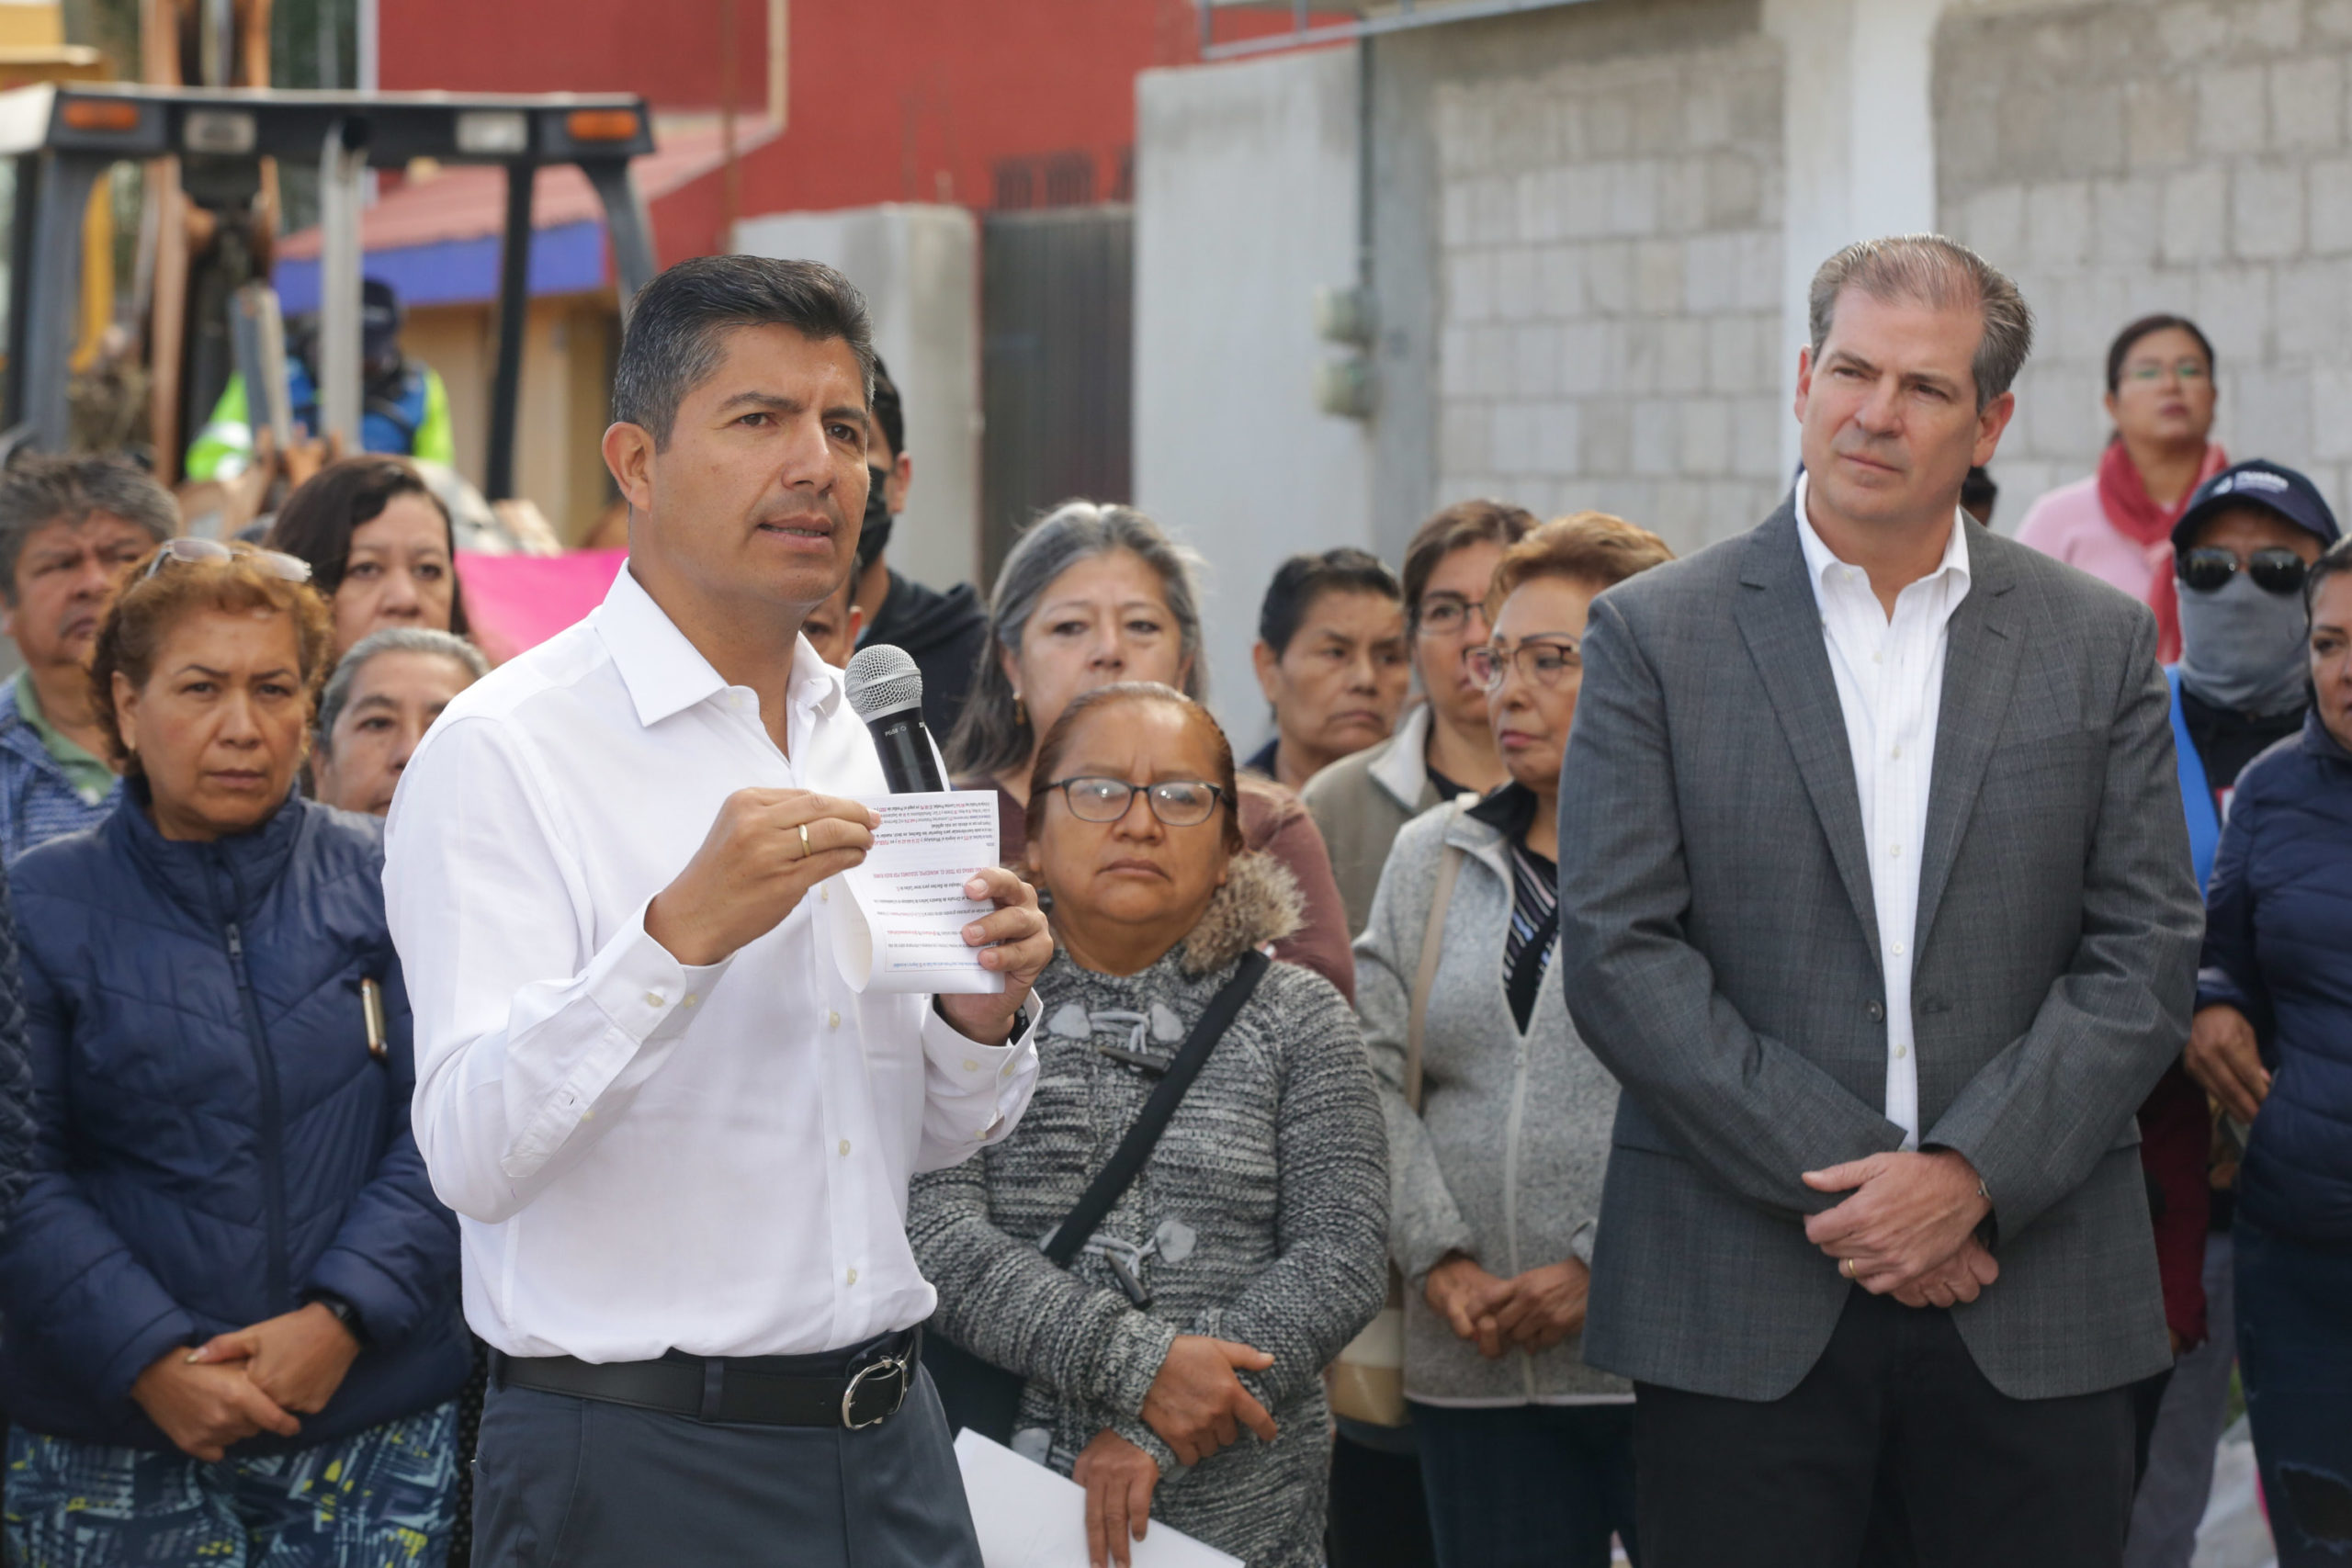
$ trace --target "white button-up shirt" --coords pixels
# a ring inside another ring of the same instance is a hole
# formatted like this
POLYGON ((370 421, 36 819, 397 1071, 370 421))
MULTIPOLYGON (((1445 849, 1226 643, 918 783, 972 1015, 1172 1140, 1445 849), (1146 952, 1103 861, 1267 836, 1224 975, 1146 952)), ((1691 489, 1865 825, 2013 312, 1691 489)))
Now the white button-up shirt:
POLYGON ((644 908, 694 856, 726 796, 742 787, 800 787, 855 797, 887 791, 870 733, 845 703, 841 678, 801 640, 786 693, 788 757, 763 728, 754 691, 729 685, 625 569, 591 617, 486 677, 449 705, 408 766, 387 824, 386 900, 413 1012, 418 1075, 413 1124, 436 1191, 460 1216, 468 1320, 488 1343, 514 1356, 571 1355, 594 1362, 653 1359, 673 1348, 697 1355, 800 1354, 846 1347, 926 1318, 936 1296, 915 1265, 903 1228, 910 1176, 957 1162, 1009 1132, 1035 1086, 1033 1045, 981 1046, 956 1032, 923 996, 854 993, 839 975, 823 923, 841 889, 813 890, 781 925, 716 965, 688 969, 645 932, 644 908))
POLYGON ((1831 552, 1809 522, 1806 476, 1799 475, 1794 496, 1802 549, 1823 626, 1855 772, 1880 944, 1888 1051, 1884 1115, 1905 1131, 1905 1148, 1917 1146, 1919 1114, 1912 990, 1919 894, 1919 851, 1924 841, 1951 617, 1970 589, 1965 516, 1956 513, 1945 555, 1936 570, 1901 589, 1891 617, 1881 604, 1863 569, 1846 564, 1831 552))

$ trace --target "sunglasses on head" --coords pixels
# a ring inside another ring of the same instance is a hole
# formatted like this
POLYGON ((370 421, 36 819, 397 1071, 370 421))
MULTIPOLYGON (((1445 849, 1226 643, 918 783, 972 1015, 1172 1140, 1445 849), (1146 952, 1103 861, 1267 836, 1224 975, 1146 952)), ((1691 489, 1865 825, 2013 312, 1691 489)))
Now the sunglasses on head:
POLYGON ((311 581, 313 572, 309 563, 289 554, 240 543, 233 545, 212 539, 191 536, 177 536, 165 540, 156 551, 140 580, 143 582, 155 575, 168 560, 185 563, 249 558, 271 574, 289 582, 305 583, 311 581))

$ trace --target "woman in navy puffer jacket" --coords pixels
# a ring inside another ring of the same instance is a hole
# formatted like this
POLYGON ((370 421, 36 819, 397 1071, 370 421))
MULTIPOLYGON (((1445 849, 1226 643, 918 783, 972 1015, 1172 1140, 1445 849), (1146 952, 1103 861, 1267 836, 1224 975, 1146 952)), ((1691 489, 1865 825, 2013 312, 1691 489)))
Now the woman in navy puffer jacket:
POLYGON ((454 1396, 467 1371, 455 1222, 433 1195, 408 1123, 413 1074, 407 1007, 383 912, 378 824, 304 801, 292 788, 330 642, 326 612, 292 557, 176 539, 125 590, 102 629, 94 666, 100 711, 130 776, 124 807, 100 827, 29 852, 10 867, 27 1008, 36 1131, 28 1182, 0 1250, 0 1393, 10 1414, 7 1540, 10 1562, 440 1563, 447 1544, 454 1470, 454 1396))
POLYGON ((2301 734, 2276 744, 2241 773, 2215 860, 2189 1065, 2192 1074, 2251 1132, 2239 1178, 2235 1246, 2238 1350, 2246 1402, 2281 1568, 2345 1562, 2352 1548, 2352 544, 2337 544, 2311 569, 2305 591, 2314 702, 2301 734))

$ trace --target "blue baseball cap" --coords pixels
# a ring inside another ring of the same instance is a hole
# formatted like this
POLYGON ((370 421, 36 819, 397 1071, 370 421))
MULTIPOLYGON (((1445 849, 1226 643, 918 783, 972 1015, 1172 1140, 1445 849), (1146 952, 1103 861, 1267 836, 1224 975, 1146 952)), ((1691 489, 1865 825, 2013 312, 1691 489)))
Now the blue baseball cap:
POLYGON ((2188 548, 2198 530, 2213 516, 2234 506, 2254 505, 2273 513, 2290 525, 2312 535, 2324 545, 2333 545, 2342 536, 2336 519, 2316 487, 2300 471, 2257 458, 2232 466, 2200 486, 2177 523, 2171 536, 2176 553, 2188 548))

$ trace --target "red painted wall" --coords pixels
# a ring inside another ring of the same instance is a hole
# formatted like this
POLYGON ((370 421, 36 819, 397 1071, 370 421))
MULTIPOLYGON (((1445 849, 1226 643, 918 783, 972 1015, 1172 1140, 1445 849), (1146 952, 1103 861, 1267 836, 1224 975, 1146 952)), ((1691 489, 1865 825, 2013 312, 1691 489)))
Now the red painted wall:
MULTIPOLYGON (((1000 164, 1025 160, 1041 206, 1045 159, 1079 152, 1091 167, 1092 200, 1125 195, 1120 183, 1134 139, 1134 78, 1140 70, 1197 59, 1197 26, 1192 0, 795 0, 789 7, 789 99, 786 133, 743 159, 742 213, 823 209, 904 200, 995 206, 1000 164)), ((635 91, 659 107, 714 108, 722 92, 718 0, 400 0, 381 6, 380 77, 385 88, 490 91, 635 91)), ((718 245, 722 195, 717 178, 699 181, 659 205, 664 263, 718 245)), ((747 117, 763 115, 767 90, 766 0, 736 0, 738 102, 747 117)), ((1286 14, 1222 14, 1220 39, 1287 27, 1286 14)))

